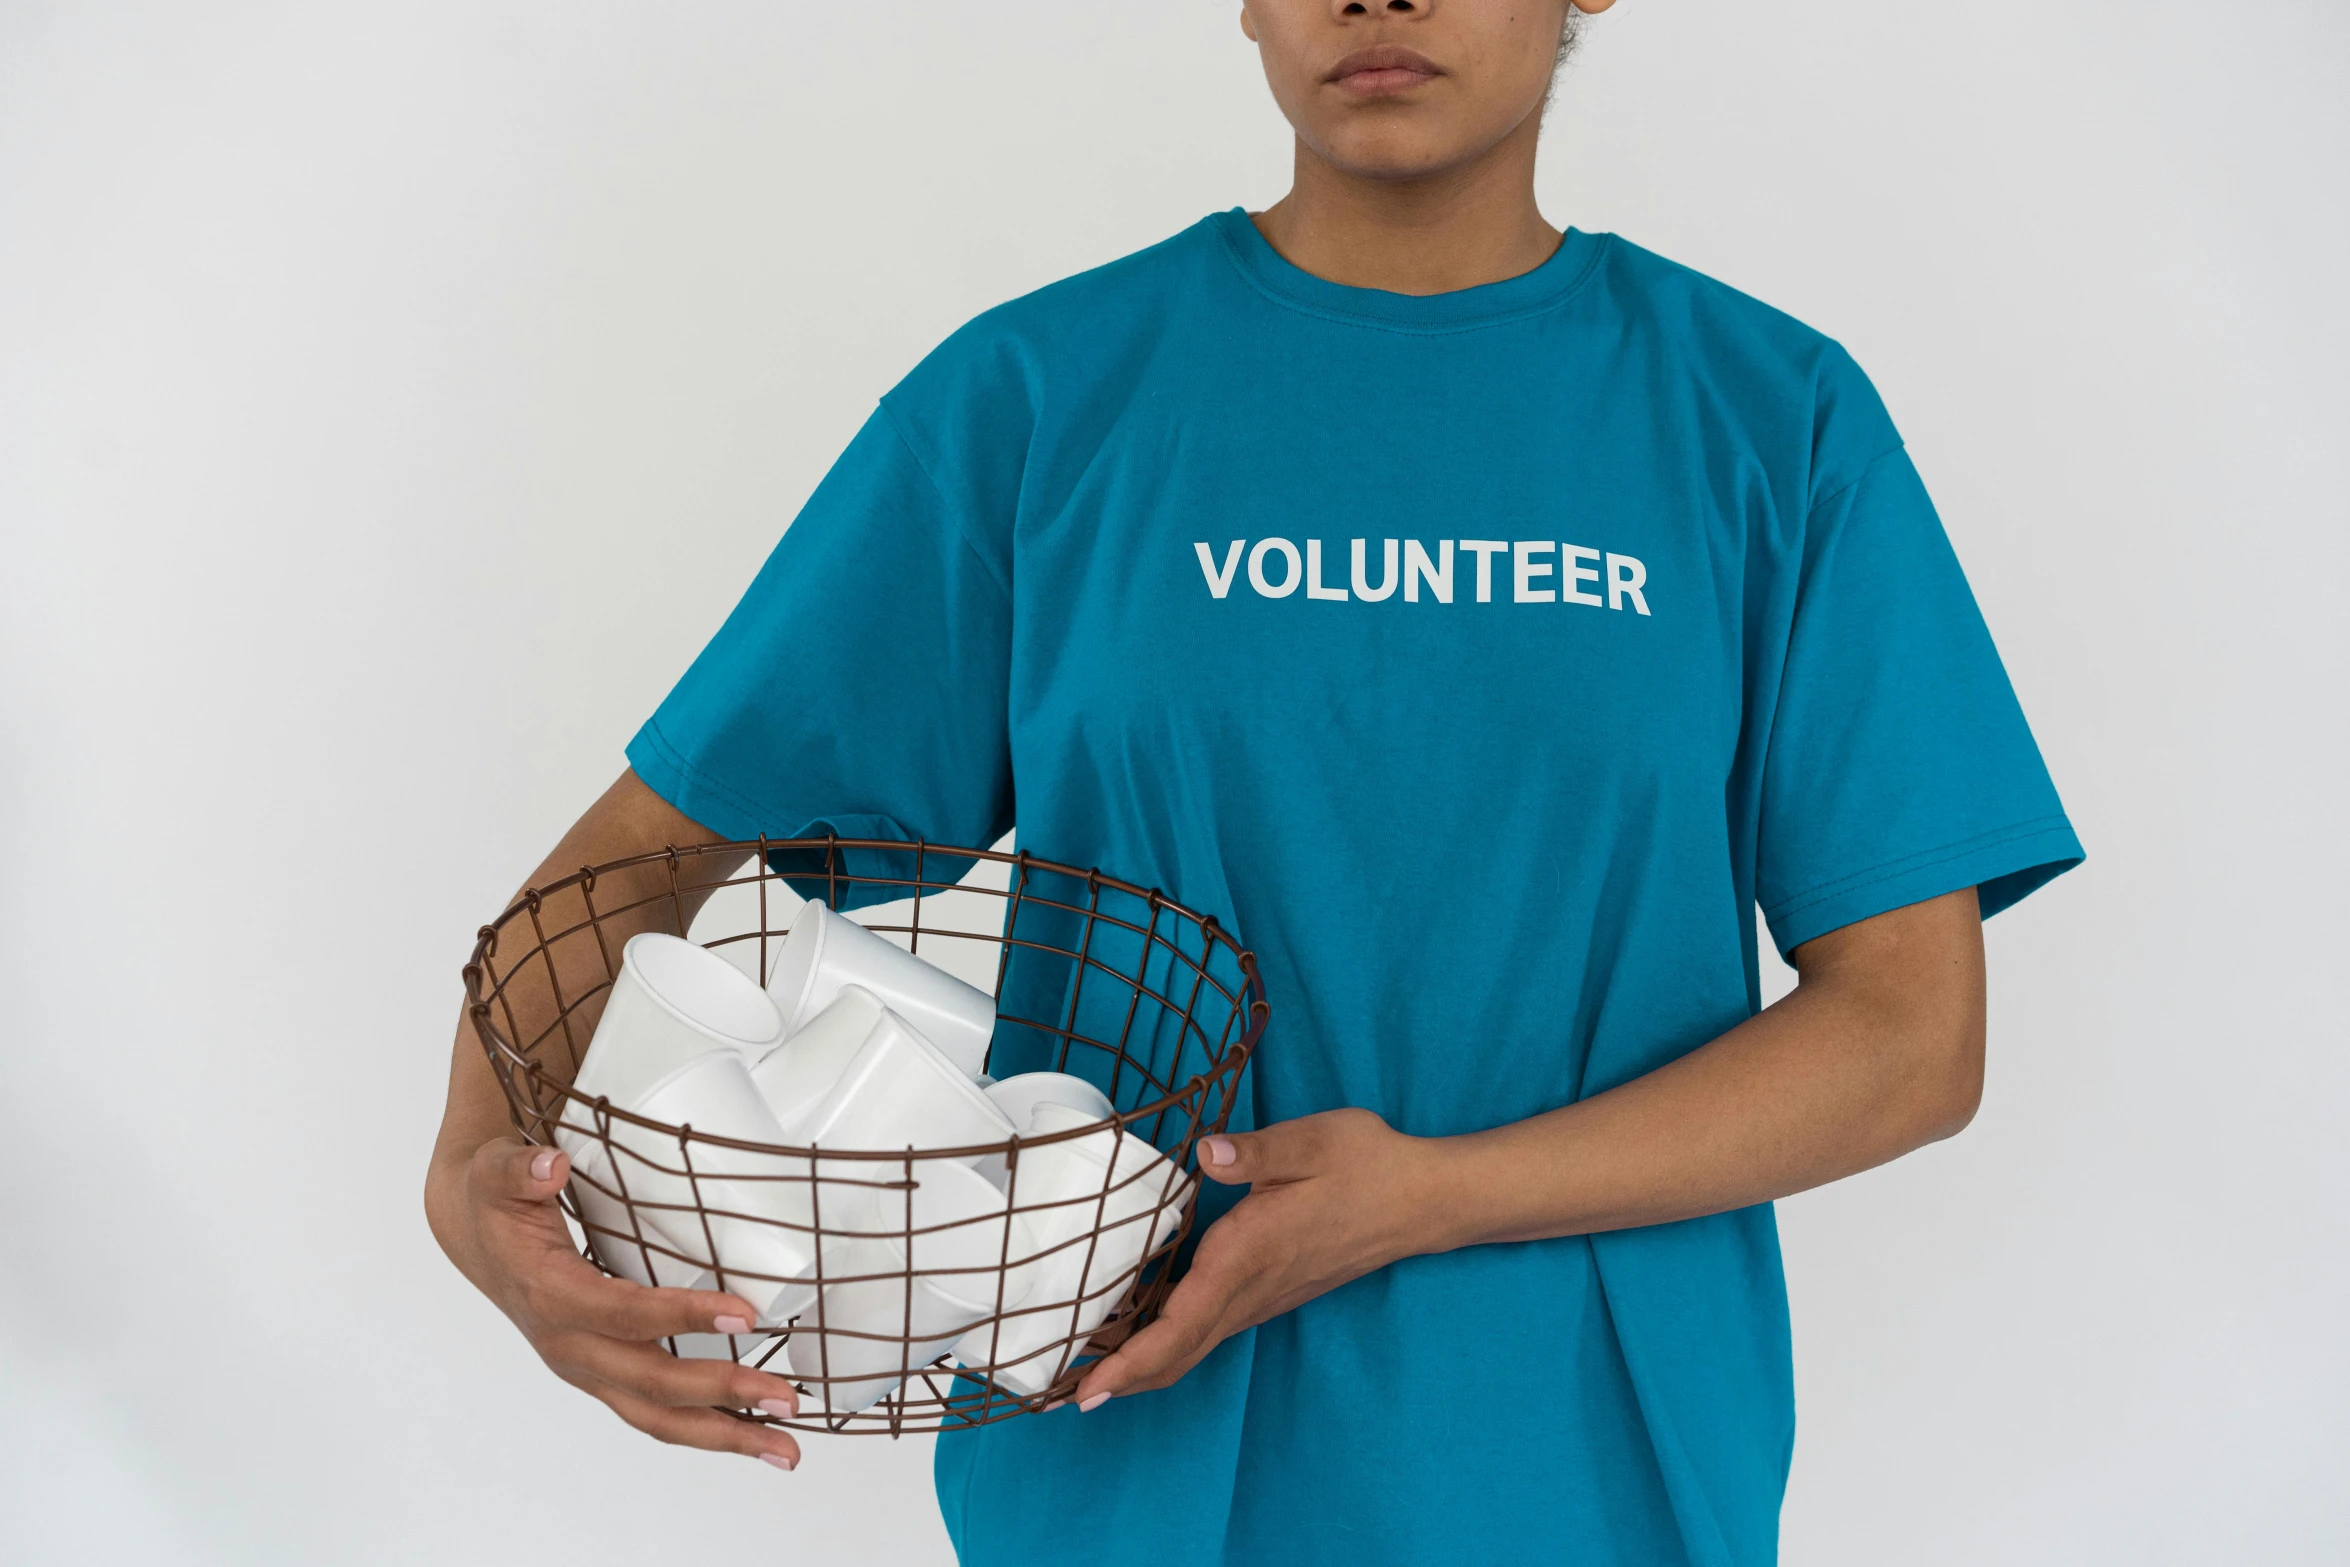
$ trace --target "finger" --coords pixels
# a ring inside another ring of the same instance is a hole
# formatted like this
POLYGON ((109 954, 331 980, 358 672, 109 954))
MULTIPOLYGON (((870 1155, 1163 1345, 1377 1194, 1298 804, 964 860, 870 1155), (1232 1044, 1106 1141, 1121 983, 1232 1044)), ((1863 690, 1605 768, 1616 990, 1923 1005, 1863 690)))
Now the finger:
POLYGON ((796 1416, 799 1396, 790 1382, 781 1376, 723 1359, 678 1357, 652 1345, 632 1344, 590 1334, 565 1334, 542 1345, 542 1355, 560 1376, 593 1391, 612 1390, 639 1401, 674 1408, 715 1408, 753 1410, 781 1420, 796 1416))
POLYGON ((641 1285, 584 1267, 576 1270, 549 1267, 539 1270, 525 1286, 526 1301, 535 1320, 551 1331, 574 1331, 640 1344, 690 1333, 748 1334, 754 1330, 756 1312, 747 1302, 729 1293, 641 1285))
POLYGON ((754 1457, 784 1470, 795 1468, 801 1456, 799 1445, 789 1433, 752 1421, 740 1419, 712 1409, 673 1408, 644 1401, 613 1390, 598 1395, 629 1425, 664 1442, 716 1452, 729 1452, 754 1457))
POLYGON ((692 1332, 748 1333, 758 1314, 748 1303, 732 1293, 648 1287, 601 1273, 578 1255, 552 1204, 569 1179, 571 1164, 564 1152, 510 1138, 485 1146, 475 1157, 476 1188, 493 1198, 530 1207, 533 1223, 542 1217, 551 1223, 550 1235, 561 1240, 530 1272, 524 1283, 525 1304, 536 1321, 554 1329, 577 1329, 640 1342, 692 1332))
POLYGON ((1244 1271, 1209 1258, 1204 1247, 1193 1268, 1170 1294, 1156 1319, 1090 1368, 1073 1395, 1081 1411, 1089 1411, 1110 1397, 1161 1388, 1178 1380, 1233 1330, 1226 1325, 1237 1317, 1237 1298, 1247 1278, 1244 1271))

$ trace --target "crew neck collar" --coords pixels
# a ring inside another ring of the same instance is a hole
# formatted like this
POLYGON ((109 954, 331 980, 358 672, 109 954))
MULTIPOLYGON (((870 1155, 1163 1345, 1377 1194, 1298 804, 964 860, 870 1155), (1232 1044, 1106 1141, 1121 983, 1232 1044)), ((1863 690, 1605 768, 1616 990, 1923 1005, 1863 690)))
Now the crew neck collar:
POLYGON ((1410 332, 1447 332, 1507 322, 1550 309, 1570 296, 1586 279, 1604 247, 1604 238, 1568 228, 1555 252, 1535 269, 1501 281, 1430 295, 1412 295, 1336 283, 1305 271, 1282 257, 1262 235, 1243 207, 1212 214, 1209 221, 1234 263, 1252 284, 1277 301, 1318 316, 1410 332))

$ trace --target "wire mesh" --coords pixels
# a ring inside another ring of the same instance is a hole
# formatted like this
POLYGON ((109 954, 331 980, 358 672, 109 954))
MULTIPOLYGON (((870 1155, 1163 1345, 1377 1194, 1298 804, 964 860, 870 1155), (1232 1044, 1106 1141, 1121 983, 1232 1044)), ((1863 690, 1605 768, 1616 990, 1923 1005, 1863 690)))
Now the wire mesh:
POLYGON ((765 1327, 748 1335, 670 1340, 672 1353, 730 1358, 790 1377, 803 1391, 797 1417, 736 1414, 797 1429, 893 1435, 976 1426, 1046 1407, 1076 1385, 1080 1364, 1151 1320, 1170 1288, 1197 1198, 1196 1140, 1224 1128, 1268 1011, 1255 959, 1215 922, 1147 888, 1026 854, 830 836, 679 847, 596 867, 528 891, 481 932, 464 973, 471 1019, 523 1137, 570 1151, 574 1170, 562 1203, 591 1261, 637 1283, 723 1289, 776 1304, 765 1327), (572 1088, 630 935, 653 929, 694 940, 764 981, 797 911, 813 898, 994 992, 997 1018, 986 1073, 1063 1072, 1093 1085, 1112 1107, 1107 1119, 1059 1113, 1051 1128, 954 1148, 861 1149, 744 1141, 649 1118, 572 1088))

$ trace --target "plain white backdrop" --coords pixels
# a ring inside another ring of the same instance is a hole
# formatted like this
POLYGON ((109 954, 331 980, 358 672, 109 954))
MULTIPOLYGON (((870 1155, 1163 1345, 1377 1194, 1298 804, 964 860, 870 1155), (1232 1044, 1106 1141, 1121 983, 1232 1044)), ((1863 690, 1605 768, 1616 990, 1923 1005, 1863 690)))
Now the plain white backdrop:
MULTIPOLYGON (((1285 188, 1289 146, 1229 0, 820 3, 0 4, 0 1559, 23 1564, 745 1560, 943 1563, 924 1443, 812 1438, 800 1473, 654 1447, 554 1380, 432 1247, 418 1202, 470 934, 621 764, 620 745, 720 619, 874 397, 976 310, 1285 188)), ((1795 1317, 1801 1437, 1784 1523, 1791 1564, 2321 1564, 2350 1560, 2350 1249, 2343 909, 2350 225, 2350 12, 2325 0, 2092 0, 2017 9, 1849 1, 1621 0, 1562 84, 1540 182, 1553 221, 1621 233, 1769 300, 1843 340, 1878 381, 1935 492, 2092 858, 1991 927, 1993 1056, 1984 1111, 1961 1139, 1781 1208, 1795 1317)))

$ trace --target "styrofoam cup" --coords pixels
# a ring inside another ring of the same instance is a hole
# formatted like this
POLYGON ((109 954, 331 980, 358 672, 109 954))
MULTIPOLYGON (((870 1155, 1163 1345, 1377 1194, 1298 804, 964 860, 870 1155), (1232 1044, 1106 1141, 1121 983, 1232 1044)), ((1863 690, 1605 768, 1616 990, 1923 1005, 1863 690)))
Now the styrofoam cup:
POLYGON ((789 1139, 798 1140, 812 1116, 883 1015, 883 1004, 864 986, 848 985, 820 1012, 763 1055, 752 1068, 752 1077, 789 1139))
MULTIPOLYGON (((1105 1121, 1114 1113, 1106 1095, 1091 1082, 1071 1074, 1054 1072, 1029 1072, 984 1085, 983 1090, 1005 1115, 1017 1132, 1029 1132, 1033 1113, 1039 1104, 1051 1103, 1084 1112, 1091 1121, 1105 1121)), ((992 1153, 974 1163, 979 1172, 1001 1187, 1008 1175, 1004 1156, 992 1153)))
POLYGON ((587 1098, 602 1097, 623 1108, 637 1110, 644 1093, 679 1067, 707 1052, 724 1049, 756 1057, 778 1045, 786 1033, 780 1011, 759 985, 718 954, 678 937, 649 932, 632 937, 623 949, 621 970, 613 981, 601 1018, 572 1088, 587 1098))
MULTIPOLYGON (((865 1187, 854 1237, 841 1248, 837 1270, 830 1261, 820 1307, 793 1332, 788 1347, 791 1369, 803 1379, 830 1378, 809 1386, 827 1412, 841 1414, 869 1408, 912 1374, 942 1358, 975 1324, 1020 1304, 1037 1278, 1036 1240, 1026 1221, 1008 1212, 1005 1195, 967 1166, 947 1160, 914 1161, 913 1187, 865 1187)), ((902 1174, 902 1167, 874 1166, 877 1179, 902 1174)))
MULTIPOLYGON (((588 1244, 607 1271, 641 1285, 715 1291, 716 1278, 706 1269, 679 1261, 661 1249, 667 1244, 647 1226, 641 1245, 624 1206, 605 1191, 615 1186, 599 1145, 591 1141, 575 1160, 571 1195, 586 1226, 588 1244)), ((767 1335, 677 1334, 670 1341, 680 1358, 745 1359, 767 1335)))
MULTIPOLYGON (((1089 1136, 1020 1150, 1010 1193, 1016 1217, 1025 1218, 1037 1240, 1037 1275, 1023 1311, 972 1329, 955 1346, 956 1359, 1022 1396, 1035 1396, 1053 1384, 1131 1287, 1140 1262, 1175 1231, 1189 1178, 1144 1139, 1106 1127, 1089 1136)), ((1028 1131, 1039 1134, 1082 1128, 1100 1119, 1085 1111, 1046 1101, 1036 1104, 1028 1131)))
POLYGON ((996 1012, 991 997, 820 903, 811 900, 794 920, 771 965, 766 988, 782 1013, 787 1031, 803 1027, 833 1002, 846 985, 862 985, 922 1033, 969 1077, 981 1074, 993 1032, 996 1012))
POLYGON ((1032 1114, 1039 1104, 1050 1103, 1086 1113, 1090 1121, 1104 1121, 1114 1114, 1110 1100, 1097 1086, 1087 1080, 1068 1073, 1038 1071, 1019 1074, 997 1081, 983 1090, 1019 1131, 1029 1131, 1032 1114))
POLYGON ((805 1144, 819 1148, 884 1151, 945 1149, 1007 1141, 1014 1129, 999 1107, 959 1067, 895 1011, 886 1007, 833 1085, 798 1131, 805 1144))
POLYGON ((573 1164, 570 1193, 588 1230, 589 1246, 607 1271, 645 1286, 696 1289, 715 1288, 708 1270, 697 1264, 682 1261, 666 1252, 667 1243, 649 1223, 633 1227, 629 1209, 614 1193, 619 1187, 601 1144, 591 1138, 565 1138, 573 1164))
MULTIPOLYGON (((668 1247, 716 1276, 716 1285, 749 1300, 763 1324, 781 1324, 812 1302, 818 1261, 810 1171, 806 1159, 730 1149, 651 1130, 614 1117, 609 1123, 610 1154, 588 1128, 572 1126, 582 1113, 572 1105, 557 1140, 575 1160, 595 1159, 603 1185, 626 1196, 640 1225, 656 1233, 668 1247)), ((640 1094, 633 1110, 649 1119, 719 1137, 771 1144, 787 1141, 737 1052, 717 1049, 690 1060, 640 1094)), ((610 1227, 628 1233, 625 1212, 610 1227)))

